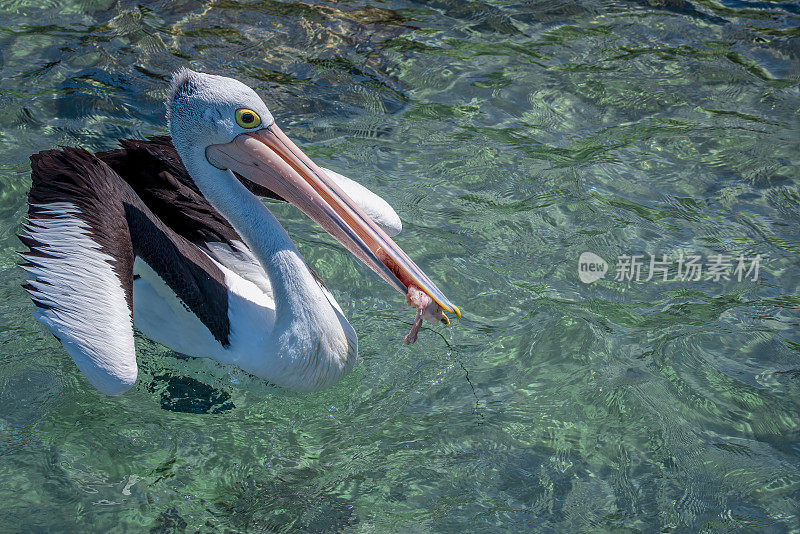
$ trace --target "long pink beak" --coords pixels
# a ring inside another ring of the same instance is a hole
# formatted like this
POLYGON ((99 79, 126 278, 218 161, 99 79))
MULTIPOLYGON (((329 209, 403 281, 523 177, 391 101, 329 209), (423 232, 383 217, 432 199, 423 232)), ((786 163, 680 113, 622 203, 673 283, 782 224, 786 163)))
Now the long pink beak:
POLYGON ((421 289, 445 310, 451 312, 460 320, 461 314, 459 308, 452 304, 428 277, 384 231, 350 199, 348 195, 309 158, 274 123, 270 126, 256 131, 241 134, 229 143, 209 146, 206 151, 207 160, 218 168, 229 169, 251 181, 269 189, 296 206, 387 282, 405 295, 412 284, 421 289))

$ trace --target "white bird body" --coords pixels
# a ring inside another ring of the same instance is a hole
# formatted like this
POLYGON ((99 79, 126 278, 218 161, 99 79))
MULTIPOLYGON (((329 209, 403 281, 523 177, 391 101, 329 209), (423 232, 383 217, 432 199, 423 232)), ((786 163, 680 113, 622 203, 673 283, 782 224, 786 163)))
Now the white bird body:
MULTIPOLYGON (((270 344, 276 316, 275 297, 270 279, 261 264, 244 243, 236 241, 230 246, 220 243, 209 243, 204 251, 225 275, 225 285, 228 290, 228 314, 231 326, 230 344, 226 347, 216 340, 203 323, 183 304, 174 292, 144 261, 137 259, 134 265, 134 274, 140 277, 134 281, 133 318, 135 326, 147 337, 175 351, 189 356, 210 358, 223 363, 233 364, 256 376, 284 376, 264 368, 264 347, 270 344)), ((387 202, 362 185, 334 171, 323 169, 390 236, 397 235, 402 229, 401 219, 387 202)), ((341 307, 327 288, 319 284, 328 306, 334 309, 342 331, 340 335, 347 340, 347 356, 340 366, 342 375, 349 371, 357 356, 357 336, 345 318, 341 307)), ((278 384, 297 390, 305 390, 304 383, 285 382, 278 384)), ((339 373, 329 373, 328 380, 337 380, 339 373)), ((292 347, 294 354, 299 356, 299 351, 292 347)))

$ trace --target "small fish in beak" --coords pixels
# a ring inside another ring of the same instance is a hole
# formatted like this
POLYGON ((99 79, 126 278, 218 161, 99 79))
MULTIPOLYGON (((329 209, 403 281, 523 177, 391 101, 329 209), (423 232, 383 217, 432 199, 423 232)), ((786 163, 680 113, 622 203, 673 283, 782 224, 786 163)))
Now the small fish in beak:
POLYGON ((415 319, 411 330, 404 338, 404 344, 409 345, 415 343, 418 334, 421 328, 423 320, 427 320, 433 324, 442 323, 446 325, 451 324, 448 318, 444 313, 442 307, 432 299, 429 295, 414 284, 413 280, 401 269, 397 265, 382 249, 378 249, 376 254, 380 261, 386 265, 392 273, 396 275, 403 285, 407 288, 406 299, 406 305, 417 308, 415 319))
POLYGON ((435 324, 440 322, 449 325, 449 320, 443 312, 443 309, 424 292, 412 284, 410 284, 406 298, 406 302, 409 306, 416 307, 416 314, 414 323, 410 332, 404 338, 404 344, 409 345, 415 343, 419 331, 422 325, 423 319, 435 324))

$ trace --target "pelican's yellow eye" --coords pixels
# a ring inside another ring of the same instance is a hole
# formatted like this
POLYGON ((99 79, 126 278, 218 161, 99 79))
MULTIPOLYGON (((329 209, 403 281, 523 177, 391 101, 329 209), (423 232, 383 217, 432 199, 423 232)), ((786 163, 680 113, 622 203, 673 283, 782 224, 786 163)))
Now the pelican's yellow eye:
POLYGON ((244 128, 253 128, 258 127, 261 123, 261 119, 258 114, 254 111, 250 109, 244 108, 236 110, 235 115, 236 121, 238 125, 244 128))

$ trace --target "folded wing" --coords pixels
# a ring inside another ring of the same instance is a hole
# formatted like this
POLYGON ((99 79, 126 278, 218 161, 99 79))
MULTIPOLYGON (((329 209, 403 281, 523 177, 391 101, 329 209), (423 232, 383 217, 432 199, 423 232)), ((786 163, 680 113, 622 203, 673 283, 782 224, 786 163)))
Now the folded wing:
POLYGON ((214 262, 196 246, 164 224, 122 178, 106 164, 84 149, 49 150, 32 156, 33 184, 29 194, 29 210, 24 234, 19 237, 30 249, 21 255, 25 261, 21 266, 32 276, 25 286, 36 305, 35 317, 49 328, 92 384, 105 394, 119 394, 132 387, 137 375, 132 319, 133 299, 133 265, 137 258, 146 262, 164 281, 188 309, 198 317, 220 343, 226 344, 230 329, 227 313, 227 290, 223 284, 224 276, 214 262))

